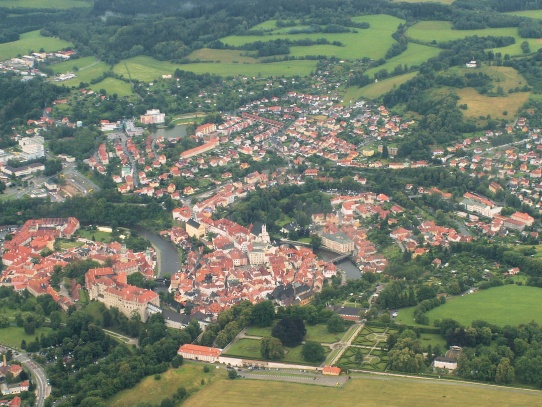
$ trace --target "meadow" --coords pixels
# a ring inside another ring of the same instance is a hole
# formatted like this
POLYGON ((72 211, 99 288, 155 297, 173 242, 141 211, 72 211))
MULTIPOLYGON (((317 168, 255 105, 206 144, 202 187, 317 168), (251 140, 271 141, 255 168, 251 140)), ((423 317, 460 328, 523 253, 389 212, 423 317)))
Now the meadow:
MULTIPOLYGON (((510 67, 494 67, 482 67, 475 71, 489 75, 493 81, 493 87, 492 91, 495 92, 499 86, 504 90, 505 96, 488 96, 480 93, 473 88, 450 89, 460 97, 457 105, 467 104, 467 109, 463 111, 465 118, 477 120, 482 116, 490 115, 494 119, 503 119, 509 117, 513 117, 519 111, 529 98, 531 92, 522 92, 508 93, 508 89, 513 89, 517 87, 522 87, 528 82, 516 70, 510 67)), ((461 75, 473 70, 468 68, 460 67, 448 70, 448 72, 461 75)))
POLYGON ((90 89, 95 90, 93 91, 98 92, 102 89, 106 89, 108 95, 117 94, 118 97, 130 96, 134 94, 132 88, 130 84, 121 80, 114 78, 105 78, 104 80, 96 84, 90 85, 90 89))
MULTIPOLYGON (((307 333, 305 337, 305 340, 318 342, 323 343, 333 343, 339 341, 344 334, 345 333, 340 333, 336 334, 328 332, 326 324, 317 324, 315 325, 306 325, 307 333)), ((252 336, 258 336, 260 337, 271 336, 271 327, 260 328, 258 327, 249 327, 246 332, 247 335, 252 336)))
POLYGON ((274 63, 243 64, 229 63, 206 63, 174 64, 167 62, 159 61, 149 57, 143 56, 139 56, 121 62, 113 67, 113 71, 125 77, 147 82, 160 78, 164 74, 173 74, 176 69, 194 72, 199 74, 208 73, 224 76, 235 76, 239 75, 252 76, 294 76, 298 75, 303 76, 307 75, 315 68, 317 61, 303 60, 278 62, 274 63))
POLYGON ((192 61, 200 61, 228 63, 239 63, 243 64, 248 63, 258 63, 258 61, 255 57, 244 56, 240 55, 247 52, 246 51, 232 50, 224 50, 205 48, 203 48, 192 52, 187 58, 192 61))
POLYGON ((185 362, 179 369, 170 369, 161 375, 160 380, 155 380, 154 376, 149 376, 144 379, 132 389, 122 391, 106 402, 111 407, 131 407, 136 406, 140 403, 148 403, 155 404, 164 398, 171 397, 177 390, 181 386, 185 387, 189 394, 193 394, 203 389, 208 385, 218 380, 222 380, 226 378, 226 369, 223 367, 216 369, 213 365, 208 373, 203 372, 203 364, 198 364, 185 362), (201 385, 201 379, 205 380, 205 386, 201 385))
POLYGON ((182 406, 189 407, 204 407, 217 404, 220 399, 220 405, 229 406, 265 407, 272 406, 293 406, 308 407, 330 405, 338 407, 345 406, 362 405, 366 407, 401 406, 433 407, 437 405, 442 407, 498 405, 502 407, 523 405, 542 406, 541 392, 535 391, 526 391, 502 387, 492 387, 481 384, 467 384, 448 381, 433 381, 407 378, 360 375, 349 380, 343 388, 329 388, 310 385, 258 380, 239 379, 234 381, 217 381, 186 401, 182 406))
POLYGON ((468 36, 510 36, 514 38, 516 42, 508 46, 494 49, 495 52, 500 52, 503 54, 518 55, 522 53, 520 44, 524 41, 528 42, 533 53, 541 47, 542 43, 540 39, 525 39, 520 37, 518 33, 518 29, 513 27, 505 28, 491 28, 476 30, 454 30, 451 23, 446 21, 420 21, 409 28, 407 33, 408 37, 419 41, 423 41, 428 43, 433 41, 440 42, 450 41, 464 38, 468 36))
POLYGON ((356 22, 367 22, 371 25, 369 29, 357 29, 357 32, 339 33, 333 33, 287 34, 288 30, 297 27, 281 28, 276 28, 275 19, 258 25, 252 29, 273 29, 269 34, 262 36, 230 36, 220 39, 224 43, 235 46, 240 46, 251 42, 281 39, 288 39, 292 40, 307 39, 316 40, 320 38, 326 38, 329 42, 340 41, 344 46, 336 46, 327 44, 307 46, 295 46, 290 49, 292 56, 321 55, 334 56, 341 59, 353 59, 367 57, 375 59, 382 58, 395 41, 391 36, 399 24, 403 23, 403 20, 387 15, 369 15, 367 16, 356 16, 351 19, 356 22))
POLYGON ((48 9, 59 9, 82 8, 87 8, 92 6, 92 2, 80 0, 49 0, 45 1, 41 0, 0 0, 0 7, 5 8, 25 8, 48 9))
POLYGON ((344 97, 345 101, 354 101, 362 97, 366 99, 376 99, 385 94, 416 76, 418 72, 409 73, 389 78, 373 83, 361 88, 353 88, 354 90, 350 91, 351 88, 348 89, 344 97))
MULTIPOLYGON (((110 70, 110 67, 105 62, 101 62, 92 57, 85 57, 80 59, 70 60, 52 65, 50 66, 56 74, 71 72, 75 74, 77 77, 60 83, 69 87, 75 86, 76 88, 82 82, 90 83, 90 81, 99 77, 106 71, 110 70), (73 69, 77 67, 77 70, 73 69)), ((104 87, 101 86, 96 86, 100 89, 104 87)))
POLYGON ((441 49, 434 47, 412 43, 409 43, 407 49, 399 55, 388 60, 382 65, 367 70, 364 74, 372 78, 375 73, 383 69, 387 70, 388 72, 392 72, 395 67, 399 65, 406 65, 409 67, 418 66, 429 59, 438 55, 441 51, 441 49))
MULTIPOLYGON (((542 325, 542 304, 540 300, 542 293, 541 288, 513 285, 506 285, 501 287, 497 287, 486 290, 481 290, 472 294, 450 298, 447 303, 430 311, 426 314, 430 320, 430 325, 437 319, 452 318, 466 326, 470 326, 471 322, 475 320, 483 320, 499 326, 511 325, 516 326, 522 323, 527 323, 534 320, 542 325)), ((413 320, 413 307, 400 310, 397 318, 397 322, 416 326, 413 320)))
POLYGON ((28 32, 20 35, 20 39, 16 41, 0 44, 0 60, 8 59, 33 52, 37 52, 42 49, 46 52, 56 51, 73 46, 71 43, 57 38, 41 36, 39 30, 28 32))

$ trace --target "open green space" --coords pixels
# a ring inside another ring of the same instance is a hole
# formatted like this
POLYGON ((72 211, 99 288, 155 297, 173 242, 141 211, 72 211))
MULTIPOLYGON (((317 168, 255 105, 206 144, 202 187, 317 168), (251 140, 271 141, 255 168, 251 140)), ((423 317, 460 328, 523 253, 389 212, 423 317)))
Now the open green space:
POLYGON ((110 95, 117 94, 118 97, 130 96, 134 94, 132 88, 130 84, 124 81, 114 78, 109 77, 96 84, 90 85, 90 89, 95 90, 93 91, 98 92, 102 89, 106 90, 107 94, 110 95))
POLYGON ((376 99, 385 94, 416 76, 418 72, 413 72, 385 79, 368 85, 362 88, 355 88, 351 91, 348 89, 344 96, 345 102, 354 101, 362 97, 368 99, 376 99))
POLYGON ((77 0, 49 0, 45 1, 41 0, 0 0, 0 7, 5 8, 24 8, 47 9, 59 9, 82 8, 86 8, 91 7, 93 3, 89 1, 77 0))
POLYGON ((420 341, 424 350, 428 350, 427 349, 430 344, 432 348, 436 348, 434 347, 438 345, 442 350, 448 349, 446 347, 446 340, 439 334, 425 334, 425 333, 420 335, 420 341))
POLYGON ((451 22, 443 21, 420 21, 409 28, 407 34, 410 38, 430 43, 431 41, 442 42, 460 39, 470 36, 510 36, 515 38, 515 44, 495 49, 495 51, 505 54, 516 55, 523 54, 520 45, 524 40, 528 42, 532 51, 538 50, 542 45, 539 39, 525 39, 520 37, 518 33, 518 29, 514 27, 500 28, 491 28, 476 30, 453 30, 451 22))
POLYGON ((170 397, 176 392, 179 387, 184 387, 189 394, 193 394, 201 390, 206 388, 209 384, 226 378, 226 368, 215 369, 213 365, 208 373, 203 372, 203 364, 186 362, 179 369, 170 369, 161 375, 161 380, 155 380, 153 375, 142 380, 138 385, 131 389, 122 391, 107 402, 110 407, 134 407, 141 403, 150 403, 154 405, 159 404, 162 399, 170 397), (201 379, 205 380, 205 386, 201 385, 201 379))
POLYGON ((85 290, 81 289, 79 291, 79 302, 83 304, 84 304, 88 303, 89 299, 88 293, 85 290))
MULTIPOLYGON (((499 326, 510 325, 514 326, 532 321, 542 323, 542 290, 536 287, 520 286, 512 284, 479 291, 472 294, 450 298, 447 303, 430 311, 426 314, 432 323, 435 319, 451 318, 456 320, 462 324, 468 326, 475 320, 483 320, 499 326)), ((398 322, 416 326, 413 320, 413 307, 400 309, 397 319, 398 322)))
POLYGON ((413 43, 409 43, 407 49, 402 53, 388 60, 384 64, 366 71, 365 74, 371 78, 373 77, 375 73, 384 69, 385 70, 391 73, 396 66, 401 65, 406 65, 409 67, 418 66, 429 59, 438 55, 442 50, 438 48, 430 46, 417 44, 413 43))
POLYGON ((344 46, 336 46, 328 44, 305 46, 293 46, 290 50, 292 56, 321 55, 334 56, 341 59, 353 59, 367 57, 375 59, 382 58, 395 41, 391 36, 399 24, 403 23, 403 20, 387 15, 354 16, 352 20, 356 22, 367 22, 371 25, 369 29, 358 29, 354 32, 340 33, 310 33, 288 34, 284 32, 297 27, 281 28, 276 28, 274 20, 258 26, 253 29, 273 29, 268 35, 260 36, 256 35, 250 36, 228 36, 220 40, 227 44, 237 46, 258 41, 268 41, 278 39, 285 39, 296 40, 307 39, 316 40, 320 38, 326 38, 329 42, 340 41, 344 46))
POLYGON ((12 347, 20 348, 22 340, 24 340, 28 343, 34 341, 37 336, 38 338, 43 334, 47 335, 53 330, 48 327, 42 327, 36 329, 34 334, 30 335, 26 334, 23 327, 13 326, 9 327, 0 329, 0 343, 5 344, 12 347))
POLYGON ((99 231, 97 230, 91 230, 81 229, 77 232, 81 238, 83 238, 99 242, 103 242, 108 243, 111 241, 111 233, 99 231))
MULTIPOLYGON (((98 78, 105 72, 111 68, 105 62, 101 62, 92 57, 83 57, 85 58, 76 59, 72 61, 67 61, 52 65, 50 66, 56 74, 71 72, 75 74, 77 77, 63 82, 61 83, 67 86, 77 86, 82 82, 90 83, 91 80, 98 78)), ((112 77, 107 79, 113 79, 112 77)))
POLYGON ((54 243, 59 245, 61 249, 68 249, 82 246, 83 244, 82 242, 67 240, 69 239, 57 239, 54 243))
POLYGON ((348 381, 344 387, 338 388, 321 387, 312 385, 270 381, 241 379, 233 381, 217 381, 186 401, 182 406, 189 407, 205 407, 219 403, 225 406, 245 406, 249 407, 290 406, 308 407, 330 405, 337 407, 359 405, 367 407, 402 406, 433 407, 437 405, 445 407, 498 405, 503 407, 508 406, 542 406, 542 393, 535 391, 523 391, 511 388, 471 384, 462 384, 445 381, 434 381, 395 377, 381 377, 366 375, 360 375, 348 381))
MULTIPOLYGON (((318 342, 323 343, 333 343, 341 340, 341 338, 345 332, 336 334, 328 332, 326 324, 317 324, 315 325, 306 325, 307 333, 305 337, 305 340, 318 342)), ((271 336, 271 327, 260 328, 260 327, 251 326, 246 330, 246 334, 250 336, 258 336, 260 337, 271 336)))
POLYGON ((33 52, 38 52, 42 49, 47 52, 57 51, 72 46, 72 44, 66 41, 57 38, 41 36, 39 30, 28 32, 20 35, 20 39, 16 41, 0 44, 0 60, 10 59, 19 55, 24 55, 33 52))
POLYGON ((241 55, 247 51, 233 50, 223 50, 215 49, 203 48, 190 53, 187 58, 192 61, 198 60, 202 61, 206 61, 226 63, 256 63, 259 61, 255 58, 241 55))
POLYGON ((361 352, 362 356, 367 353, 367 349, 363 349, 354 347, 348 347, 343 353, 337 362, 336 365, 346 372, 349 369, 359 369, 361 366, 361 362, 356 362, 356 355, 359 350, 361 352))

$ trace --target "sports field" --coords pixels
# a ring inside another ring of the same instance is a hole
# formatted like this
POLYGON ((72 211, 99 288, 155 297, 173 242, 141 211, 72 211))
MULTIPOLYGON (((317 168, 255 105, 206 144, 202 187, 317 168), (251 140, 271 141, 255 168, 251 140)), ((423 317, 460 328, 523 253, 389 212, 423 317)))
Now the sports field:
MULTIPOLYGON (((506 285, 476 292, 472 294, 450 298, 447 303, 430 311, 426 314, 430 320, 430 325, 436 319, 451 318, 467 326, 474 320, 483 320, 499 326, 511 325, 516 326, 522 323, 527 323, 533 320, 542 324, 542 288, 513 285, 506 285)), ((410 325, 416 325, 413 320, 413 307, 399 310, 398 322, 410 325)))
POLYGON ((48 1, 40 0, 0 0, 0 7, 5 8, 25 8, 48 9, 61 9, 80 8, 84 7, 86 8, 91 7, 93 3, 89 1, 75 0, 46 0, 48 1))
POLYGON ((362 375, 349 380, 343 388, 322 387, 311 385, 259 380, 239 379, 232 381, 218 381, 200 391, 197 395, 190 398, 182 405, 186 407, 204 407, 212 405, 253 407, 258 406, 294 406, 307 407, 332 405, 339 407, 363 406, 367 407, 400 406, 432 407, 437 406, 484 406, 497 405, 501 407, 514 406, 542 406, 542 393, 538 391, 526 391, 509 388, 470 383, 460 383, 448 381, 439 381, 393 377, 384 377, 368 375, 362 375))
POLYGON ((532 51, 535 52, 538 48, 542 47, 542 41, 539 39, 525 39, 520 37, 518 33, 518 29, 513 27, 505 28, 491 28, 476 30, 453 30, 451 22, 443 21, 420 21, 409 28, 407 34, 410 38, 430 43, 431 41, 442 42, 460 39, 470 36, 510 36, 515 38, 516 43, 505 47, 493 49, 497 52, 504 54, 517 55, 522 53, 520 44, 524 41, 528 42, 532 51))
POLYGON ((24 55, 33 52, 37 52, 41 49, 47 52, 57 51, 72 46, 72 44, 66 41, 51 37, 45 37, 41 36, 39 30, 28 32, 20 35, 20 39, 16 41, 0 44, 0 60, 10 59, 19 55, 24 55))
POLYGON ((367 22, 371 25, 369 29, 358 29, 354 32, 342 33, 332 33, 288 34, 284 32, 297 27, 290 27, 286 30, 282 28, 276 28, 275 19, 258 25, 252 29, 273 29, 268 35, 260 36, 228 36, 220 40, 227 44, 237 46, 253 42, 280 39, 287 39, 294 40, 327 38, 330 42, 340 41, 344 46, 327 45, 299 46, 290 47, 291 55, 297 56, 314 55, 326 55, 344 59, 352 59, 366 57, 375 59, 382 58, 395 41, 391 36, 399 24, 405 21, 388 15, 353 16, 352 20, 356 22, 367 22))

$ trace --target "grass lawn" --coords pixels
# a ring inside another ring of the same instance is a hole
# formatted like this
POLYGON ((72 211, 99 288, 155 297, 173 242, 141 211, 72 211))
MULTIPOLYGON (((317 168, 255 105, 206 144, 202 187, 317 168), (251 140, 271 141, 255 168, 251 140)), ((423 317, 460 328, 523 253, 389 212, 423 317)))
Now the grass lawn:
POLYGON ((421 334, 420 337, 420 341, 424 350, 427 350, 428 345, 431 345, 433 349, 437 344, 443 350, 447 349, 446 348, 446 341, 441 335, 437 334, 421 334))
POLYGON ((95 230, 89 231, 84 229, 80 229, 78 232, 79 236, 86 239, 93 240, 100 242, 110 243, 111 239, 111 233, 95 230))
POLYGON ((82 242, 72 241, 65 239, 59 239, 54 243, 58 243, 62 249, 67 249, 71 248, 78 247, 82 246, 84 244, 82 242))
POLYGON ((11 326, 6 328, 0 329, 0 343, 2 343, 12 347, 19 348, 23 339, 28 343, 33 341, 36 337, 40 338, 41 334, 48 334, 53 330, 48 327, 42 327, 36 329, 34 334, 30 335, 25 334, 24 328, 15 326, 11 326))
POLYGON ((98 92, 102 89, 106 90, 108 95, 117 94, 118 97, 130 96, 134 94, 132 88, 130 84, 121 80, 114 78, 105 78, 104 80, 96 84, 90 85, 90 88, 96 92, 98 92))
POLYGON ((417 72, 413 72, 402 75, 393 77, 371 84, 359 89, 360 98, 361 97, 368 99, 376 99, 387 93, 396 87, 397 87, 411 79, 417 75, 417 72))
POLYGON ((463 405, 468 406, 479 406, 498 405, 502 407, 523 405, 542 406, 541 392, 535 391, 520 391, 503 387, 490 387, 483 385, 413 379, 394 377, 380 377, 369 375, 361 375, 349 381, 341 388, 320 387, 304 384, 254 380, 217 381, 186 401, 182 406, 189 407, 204 407, 218 404, 226 406, 245 406, 249 407, 290 406, 308 407, 330 405, 338 407, 360 405, 365 407, 402 406, 432 407, 437 405, 442 407, 463 405))
POLYGON ((268 22, 264 28, 261 24, 253 28, 274 29, 268 35, 260 36, 229 36, 221 39, 224 43, 237 46, 252 42, 279 39, 289 39, 293 40, 308 39, 316 40, 320 38, 327 38, 330 42, 340 41, 344 46, 335 46, 328 44, 305 46, 292 46, 289 53, 294 56, 317 55, 334 56, 341 59, 352 59, 366 57, 375 59, 382 58, 395 41, 391 36, 399 24, 405 21, 388 15, 353 16, 352 20, 356 22, 369 22, 370 29, 357 29, 358 32, 338 33, 289 34, 284 33, 296 27, 282 28, 277 28, 274 21, 268 22))
POLYGON ((79 302, 84 304, 89 302, 89 298, 88 294, 85 290, 81 289, 79 291, 79 302))
POLYGON ((93 317, 95 321, 99 322, 101 325, 103 322, 103 315, 102 317, 101 307, 100 303, 96 301, 92 301, 87 304, 84 308, 84 312, 92 316, 93 317))
POLYGON ((47 52, 57 51, 72 46, 72 44, 66 41, 51 37, 43 37, 38 30, 29 32, 20 35, 20 39, 16 41, 0 44, 0 60, 13 58, 20 54, 23 55, 32 52, 37 52, 42 48, 47 52))
MULTIPOLYGON (((427 315, 432 322, 436 319, 451 318, 465 325, 469 325, 474 320, 483 320, 500 326, 511 325, 516 326, 522 323, 527 323, 533 320, 542 324, 542 292, 541 288, 512 285, 506 285, 476 292, 476 293, 450 299, 447 303, 428 312, 427 315)), ((404 311, 400 310, 399 315, 404 311)))
POLYGON ((260 359, 261 357, 260 349, 261 345, 261 341, 254 339, 247 339, 245 338, 238 341, 227 350, 226 354, 229 356, 234 356, 248 358, 253 358, 260 359))
POLYGON ((225 379, 227 375, 224 367, 217 369, 213 366, 208 366, 212 369, 207 373, 203 372, 203 364, 198 364, 186 362, 179 369, 170 369, 161 375, 161 380, 155 380, 154 375, 147 377, 132 389, 122 391, 107 402, 110 407, 131 407, 136 406, 140 403, 150 403, 154 405, 159 404, 162 399, 170 397, 176 392, 179 387, 184 387, 191 395, 205 388, 211 383, 225 379), (205 386, 201 386, 201 379, 205 379, 205 386))
POLYGON ((412 43, 409 43, 407 49, 401 54, 390 59, 382 65, 368 70, 363 73, 372 78, 375 73, 383 69, 387 70, 388 72, 392 72, 395 67, 399 65, 406 65, 409 67, 414 66, 418 66, 429 59, 438 55, 442 50, 438 48, 429 46, 412 43))
POLYGON ((87 8, 92 6, 91 2, 80 0, 49 0, 45 1, 41 0, 0 0, 0 7, 7 8, 25 8, 48 9, 59 9, 82 8, 87 8))
POLYGON ((520 46, 523 41, 528 42, 533 53, 541 47, 540 40, 536 39, 524 39, 519 36, 518 29, 514 27, 504 28, 491 28, 476 30, 453 30, 451 22, 443 21, 421 21, 408 29, 407 35, 411 38, 426 42, 430 42, 434 40, 438 42, 442 42, 460 39, 470 36, 510 36, 515 38, 516 42, 514 44, 504 47, 494 49, 503 54, 518 55, 523 53, 520 46))
POLYGON ((55 73, 62 73, 71 72, 75 74, 75 78, 60 83, 69 87, 74 86, 78 86, 82 82, 90 83, 90 81, 99 77, 111 68, 104 62, 99 62, 90 57, 84 57, 82 63, 78 60, 63 62, 52 66, 55 73), (75 66, 79 67, 77 71, 73 69, 75 66))
MULTIPOLYGON (((307 333, 305 337, 305 340, 318 342, 323 343, 333 343, 339 341, 345 332, 336 334, 330 333, 327 330, 327 324, 317 324, 313 326, 306 324, 307 333)), ((252 326, 247 329, 246 334, 250 336, 257 336, 262 337, 271 336, 271 327, 259 328, 261 327, 252 326)))

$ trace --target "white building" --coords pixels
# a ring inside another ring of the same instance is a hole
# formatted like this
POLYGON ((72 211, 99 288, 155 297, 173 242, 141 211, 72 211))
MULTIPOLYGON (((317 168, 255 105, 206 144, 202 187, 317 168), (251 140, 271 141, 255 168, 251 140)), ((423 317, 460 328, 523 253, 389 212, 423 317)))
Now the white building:
POLYGON ((33 137, 23 138, 19 140, 19 144, 23 153, 24 153, 27 160, 33 160, 31 159, 41 158, 45 156, 44 147, 44 138, 41 136, 35 136, 33 137))

